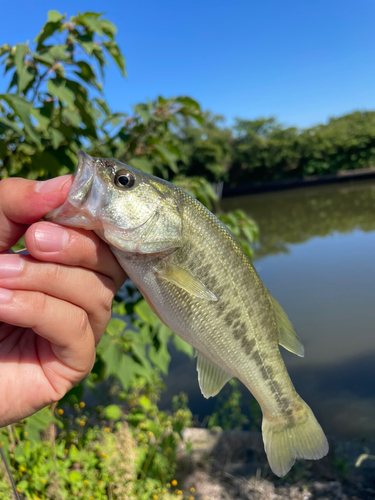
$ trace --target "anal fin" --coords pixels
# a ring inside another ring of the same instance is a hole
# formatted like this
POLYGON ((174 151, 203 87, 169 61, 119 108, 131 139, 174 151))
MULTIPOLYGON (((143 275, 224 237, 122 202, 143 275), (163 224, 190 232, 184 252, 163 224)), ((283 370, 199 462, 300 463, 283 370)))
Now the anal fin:
POLYGON ((217 395, 225 384, 233 377, 227 373, 217 366, 210 361, 198 351, 196 349, 197 362, 198 380, 201 391, 204 397, 207 398, 217 395))

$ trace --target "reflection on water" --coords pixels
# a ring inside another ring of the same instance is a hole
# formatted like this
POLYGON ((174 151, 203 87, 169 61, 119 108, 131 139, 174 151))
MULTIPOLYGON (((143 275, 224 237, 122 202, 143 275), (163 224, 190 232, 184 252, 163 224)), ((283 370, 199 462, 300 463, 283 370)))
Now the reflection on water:
POLYGON ((258 256, 264 256, 288 252, 289 245, 306 242, 313 237, 326 237, 336 232, 341 233, 349 233, 356 229, 366 232, 375 231, 375 181, 355 182, 345 184, 324 186, 248 196, 223 200, 222 207, 225 211, 237 208, 241 208, 256 220, 260 228, 260 245, 258 249, 258 256))
MULTIPOLYGON (((345 185, 327 186, 256 195, 223 200, 223 210, 241 208, 255 218, 260 228, 260 243, 255 264, 261 279, 287 312, 306 348, 305 358, 299 358, 281 349, 290 374, 297 390, 312 408, 328 434, 351 437, 375 436, 375 181, 357 182, 345 185)), ((172 357, 171 373, 167 381, 169 395, 183 390, 188 392, 193 412, 201 416, 212 411, 215 399, 204 400, 199 391, 194 363, 177 356, 172 357)))

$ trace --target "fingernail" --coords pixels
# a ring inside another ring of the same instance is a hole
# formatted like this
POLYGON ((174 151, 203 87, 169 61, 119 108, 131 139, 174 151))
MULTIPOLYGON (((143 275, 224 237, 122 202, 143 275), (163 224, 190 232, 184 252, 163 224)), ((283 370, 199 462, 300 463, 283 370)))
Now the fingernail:
POLYGON ((18 257, 11 255, 0 255, 0 279, 7 278, 15 277, 21 272, 24 266, 24 260, 18 257))
POLYGON ((63 184, 65 184, 66 181, 71 178, 71 175, 66 175, 58 177, 45 181, 40 181, 36 184, 35 189, 36 192, 43 193, 47 193, 55 191, 61 188, 63 184))
POLYGON ((9 302, 12 297, 13 294, 11 290, 0 288, 0 304, 3 304, 9 302))
POLYGON ((61 227, 57 225, 50 223, 41 223, 35 231, 35 239, 36 245, 39 250, 43 252, 57 252, 62 250, 67 244, 69 240, 69 236, 68 232, 61 227))

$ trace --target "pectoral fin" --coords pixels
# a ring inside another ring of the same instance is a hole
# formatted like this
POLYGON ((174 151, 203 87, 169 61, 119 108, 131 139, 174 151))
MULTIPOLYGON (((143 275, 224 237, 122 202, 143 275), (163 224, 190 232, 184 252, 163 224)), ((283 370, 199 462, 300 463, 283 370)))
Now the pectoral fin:
POLYGON ((304 355, 304 347, 294 330, 294 329, 290 321, 285 312, 280 305, 276 299, 270 294, 271 301, 273 305, 277 323, 279 336, 279 344, 289 351, 301 357, 305 356, 304 355))
POLYGON ((204 356, 198 351, 196 351, 197 361, 198 380, 201 391, 204 397, 207 398, 217 395, 225 384, 233 377, 215 365, 204 356))
POLYGON ((217 298, 200 280, 184 269, 164 259, 160 268, 156 269, 156 277, 166 280, 183 289, 190 294, 209 301, 217 301, 217 298))

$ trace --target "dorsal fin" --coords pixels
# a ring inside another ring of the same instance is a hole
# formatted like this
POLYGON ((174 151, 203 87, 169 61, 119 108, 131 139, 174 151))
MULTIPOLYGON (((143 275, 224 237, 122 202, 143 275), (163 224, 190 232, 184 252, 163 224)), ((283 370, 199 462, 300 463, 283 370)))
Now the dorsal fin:
POLYGON ((276 299, 269 293, 274 310, 278 328, 279 340, 279 344, 289 351, 301 357, 305 356, 304 355, 304 347, 294 330, 293 326, 290 321, 285 312, 276 299))

